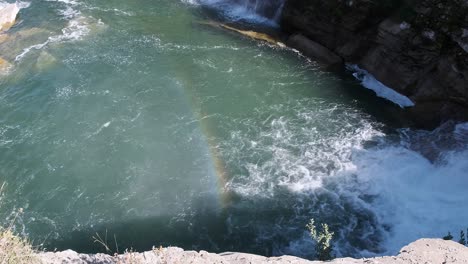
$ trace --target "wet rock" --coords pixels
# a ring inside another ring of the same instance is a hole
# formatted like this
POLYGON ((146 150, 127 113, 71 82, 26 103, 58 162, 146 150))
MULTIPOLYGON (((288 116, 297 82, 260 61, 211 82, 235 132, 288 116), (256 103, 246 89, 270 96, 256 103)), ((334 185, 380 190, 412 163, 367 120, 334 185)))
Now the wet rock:
POLYGON ((1 9, 0 10, 0 31, 5 31, 9 29, 15 22, 15 21, 20 9, 19 8, 16 4, 7 4, 6 6, 1 9))
MULTIPOLYGON (((281 22, 282 28, 292 36, 300 34, 311 40, 320 44, 341 57, 347 62, 358 65, 370 73, 383 84, 410 98, 416 104, 415 108, 405 110, 413 119, 416 126, 421 126, 421 120, 427 120, 423 127, 436 127, 441 123, 450 119, 464 121, 468 120, 468 30, 466 26, 468 22, 468 3, 464 0, 454 0, 442 5, 436 0, 411 1, 407 0, 377 1, 356 0, 352 1, 328 0, 288 0, 285 5, 281 22)), ((294 46, 307 55, 309 46, 294 46)))
POLYGON ((307 56, 316 60, 327 68, 330 69, 336 69, 342 66, 343 64, 341 57, 340 57, 325 47, 318 43, 311 40, 304 36, 299 34, 295 34, 290 37, 287 42, 288 45, 301 51, 307 56))

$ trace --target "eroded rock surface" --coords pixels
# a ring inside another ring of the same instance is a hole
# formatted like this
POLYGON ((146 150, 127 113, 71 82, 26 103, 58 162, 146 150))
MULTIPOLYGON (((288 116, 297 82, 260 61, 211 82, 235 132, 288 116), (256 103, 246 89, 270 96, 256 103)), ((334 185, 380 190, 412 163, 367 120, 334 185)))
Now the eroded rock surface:
POLYGON ((322 263, 379 264, 387 264, 394 263, 398 264, 421 263, 431 264, 468 263, 468 248, 462 245, 452 241, 446 241, 439 239, 421 239, 404 247, 397 256, 382 257, 363 259, 358 259, 346 258, 336 259, 330 262, 312 261, 290 256, 273 257, 269 258, 257 255, 241 253, 234 253, 230 252, 218 254, 211 253, 204 251, 184 251, 183 249, 175 247, 156 249, 142 253, 129 253, 113 256, 102 254, 89 255, 87 254, 80 254, 70 250, 54 253, 42 253, 38 255, 44 263, 56 264, 63 263, 88 264, 115 264, 119 263, 164 264, 186 264, 184 263, 203 264, 269 264, 317 264, 322 263))

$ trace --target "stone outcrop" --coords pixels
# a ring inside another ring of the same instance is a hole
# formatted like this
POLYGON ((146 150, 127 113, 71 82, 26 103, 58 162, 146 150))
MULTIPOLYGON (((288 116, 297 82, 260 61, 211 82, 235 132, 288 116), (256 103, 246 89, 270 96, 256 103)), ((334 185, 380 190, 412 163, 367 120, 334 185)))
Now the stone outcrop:
POLYGON ((235 32, 255 40, 263 41, 275 46, 284 47, 286 46, 276 38, 265 33, 249 30, 243 30, 239 28, 225 24, 212 21, 203 21, 205 22, 200 22, 200 25, 205 25, 230 31, 235 32))
MULTIPOLYGON (((9 37, 6 33, 5 35, 4 32, 11 28, 14 25, 15 21, 20 9, 19 8, 16 4, 6 4, 5 6, 1 7, 0 8, 0 44, 8 40, 9 37)), ((11 63, 4 59, 5 58, 0 57, 0 75, 6 74, 11 69, 12 65, 11 63)))
MULTIPOLYGON (((448 119, 468 120, 468 0, 424 0, 420 1, 400 0, 373 1, 363 0, 288 0, 284 7, 281 22, 282 29, 293 38, 299 34, 325 47, 349 63, 357 64, 368 71, 384 84, 409 97, 417 105, 407 110, 419 126, 435 126, 448 119)), ((304 54, 317 58, 306 46, 298 47, 304 54)))
POLYGON ((446 241, 439 239, 421 239, 402 248, 397 256, 381 257, 362 259, 343 258, 334 260, 329 262, 311 261, 291 256, 271 257, 269 258, 257 255, 241 253, 234 253, 230 252, 218 254, 211 253, 204 251, 185 251, 179 248, 173 247, 155 249, 142 253, 128 252, 124 254, 111 256, 106 254, 79 254, 73 251, 69 250, 61 252, 50 252, 37 254, 44 263, 56 264, 63 263, 88 264, 121 264, 125 263, 158 264, 183 264, 187 263, 198 264, 248 264, 252 263, 259 264, 287 264, 317 264, 321 263, 378 264, 399 264, 422 263, 434 264, 464 263, 468 263, 468 248, 462 245, 452 241, 446 241))
POLYGON ((335 69, 343 65, 343 60, 339 56, 332 52, 328 49, 320 44, 309 39, 300 34, 295 34, 288 38, 287 45, 299 50, 303 51, 304 55, 309 57, 314 58, 327 68, 331 69, 335 69))
POLYGON ((16 4, 7 4, 7 5, 0 9, 0 32, 8 30, 15 22, 15 21, 20 9, 19 8, 16 4))

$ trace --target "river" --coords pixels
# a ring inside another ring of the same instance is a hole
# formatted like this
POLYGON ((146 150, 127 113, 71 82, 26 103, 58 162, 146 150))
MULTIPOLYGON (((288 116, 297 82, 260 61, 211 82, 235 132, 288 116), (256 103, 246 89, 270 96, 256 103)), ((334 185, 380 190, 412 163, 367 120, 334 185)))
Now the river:
POLYGON ((239 251, 270 255, 288 254, 313 258, 313 246, 305 226, 312 217, 319 223, 328 223, 335 234, 335 253, 339 256, 364 256, 394 254, 404 245, 422 237, 440 237, 467 228, 468 174, 468 124, 447 123, 432 132, 407 128, 395 117, 401 108, 363 88, 350 72, 339 74, 322 71, 320 66, 290 49, 255 41, 207 24, 213 17, 213 9, 223 20, 262 23, 274 27, 277 14, 271 11, 266 19, 257 12, 246 12, 246 5, 226 6, 217 1, 199 2, 166 0, 105 1, 89 0, 36 0, 22 3, 18 24, 9 31, 9 40, 0 44, 0 55, 14 65, 0 77, 0 180, 7 183, 1 200, 0 217, 8 225, 20 207, 25 211, 15 220, 15 230, 47 249, 72 249, 83 252, 104 252, 100 244, 92 242, 96 233, 107 240, 113 251, 131 248, 144 251, 159 245, 218 252, 239 251))

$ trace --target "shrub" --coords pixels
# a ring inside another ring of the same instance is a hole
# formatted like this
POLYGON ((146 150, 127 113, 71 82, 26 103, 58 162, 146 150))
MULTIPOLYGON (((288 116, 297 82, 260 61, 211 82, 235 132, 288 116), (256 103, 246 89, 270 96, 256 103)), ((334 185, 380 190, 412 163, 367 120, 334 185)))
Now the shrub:
POLYGON ((460 233, 460 238, 458 242, 463 245, 467 245, 465 237, 465 234, 463 230, 461 230, 460 233))
POLYGON ((443 240, 452 240, 453 238, 453 237, 449 231, 447 235, 443 237, 443 240))
POLYGON ((334 233, 330 231, 328 225, 323 222, 319 231, 316 227, 313 219, 311 219, 309 225, 308 223, 306 227, 309 229, 311 238, 317 243, 315 249, 316 253, 316 257, 320 260, 324 261, 333 259, 334 257, 332 254, 333 249, 333 245, 331 243, 334 233))

